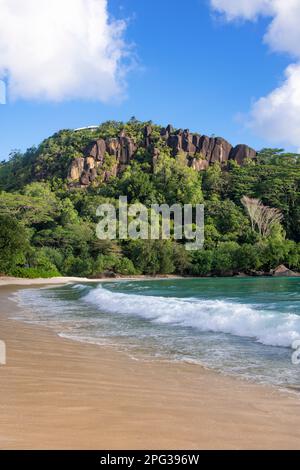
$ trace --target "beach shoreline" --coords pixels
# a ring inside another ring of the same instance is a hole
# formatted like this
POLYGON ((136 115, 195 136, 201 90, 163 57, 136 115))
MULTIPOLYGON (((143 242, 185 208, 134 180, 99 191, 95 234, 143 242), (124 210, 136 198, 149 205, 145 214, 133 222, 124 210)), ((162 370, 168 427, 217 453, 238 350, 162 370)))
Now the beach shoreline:
MULTIPOLYGON (((7 350, 7 365, 0 367, 1 386, 0 391, 0 449, 222 449, 300 449, 300 397, 278 392, 271 387, 252 384, 218 374, 193 364, 133 360, 129 356, 110 347, 81 343, 58 337, 51 329, 30 325, 11 319, 18 311, 19 306, 8 298, 19 288, 14 284, 0 287, 0 339, 6 342, 7 350)), ((20 286, 37 286, 35 279, 20 286)), ((79 282, 69 277, 65 282, 79 282)), ((39 285, 52 285, 48 281, 39 285)), ((62 283, 60 278, 56 283, 62 283)))
POLYGON ((94 283, 109 282, 132 281, 141 281, 177 279, 185 279, 181 276, 173 275, 156 276, 152 276, 141 275, 137 276, 109 277, 98 278, 90 279, 92 278, 74 277, 66 277, 40 278, 31 279, 25 278, 19 278, 7 276, 0 276, 0 287, 11 286, 22 286, 26 287, 35 286, 55 286, 76 283, 94 283))
MULTIPOLYGON (((55 286, 76 283, 90 283, 94 284, 97 283, 129 281, 148 281, 171 280, 210 279, 219 279, 223 276, 193 276, 169 275, 143 275, 123 276, 119 276, 92 278, 65 276, 60 276, 49 278, 21 278, 3 275, 0 275, 0 287, 9 286, 55 286)), ((293 273, 296 275, 289 276, 283 275, 281 276, 277 275, 275 276, 269 273, 264 273, 255 275, 251 275, 243 273, 239 273, 238 275, 224 276, 222 278, 231 279, 249 279, 266 278, 281 279, 279 278, 288 279, 286 278, 297 279, 300 277, 300 273, 293 273)))

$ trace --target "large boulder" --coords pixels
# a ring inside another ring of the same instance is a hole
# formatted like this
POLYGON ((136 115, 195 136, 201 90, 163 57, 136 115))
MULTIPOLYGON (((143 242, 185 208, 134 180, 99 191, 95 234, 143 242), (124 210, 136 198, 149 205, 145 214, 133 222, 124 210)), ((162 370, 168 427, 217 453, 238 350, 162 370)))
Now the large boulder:
POLYGON ((115 138, 108 138, 106 142, 107 152, 112 156, 118 156, 119 148, 120 150, 120 144, 119 139, 115 138))
POLYGON ((169 137, 170 134, 168 132, 166 128, 162 128, 160 133, 160 137, 161 136, 163 140, 167 141, 169 137))
POLYGON ((204 135, 200 138, 199 149, 200 152, 207 161, 210 162, 213 148, 214 146, 214 139, 204 135))
POLYGON ((168 139, 167 144, 170 148, 171 146, 173 156, 176 156, 182 149, 182 134, 178 134, 174 135, 170 135, 168 139))
POLYGON ((192 142, 194 146, 195 146, 197 151, 198 151, 198 150, 200 146, 200 142, 201 136, 198 134, 192 134, 192 142))
POLYGON ((85 170, 90 171, 88 170, 94 169, 96 165, 95 166, 96 162, 95 159, 92 157, 87 157, 85 160, 85 164, 84 166, 85 170))
POLYGON ((169 124, 166 128, 162 128, 161 133, 160 133, 162 137, 163 137, 165 141, 166 140, 168 139, 170 135, 174 133, 174 129, 172 125, 169 124))
POLYGON ((272 275, 276 277, 299 277, 300 275, 300 274, 293 271, 288 268, 284 265, 279 265, 272 273, 272 275))
POLYGON ((224 139, 218 137, 213 139, 213 148, 211 153, 210 160, 209 160, 211 164, 216 163, 225 163, 228 161, 229 157, 232 147, 232 145, 224 139))
POLYGON ((193 158, 191 161, 190 165, 194 170, 198 172, 206 170, 209 166, 209 162, 205 159, 201 158, 193 158))
POLYGON ((252 148, 246 145, 240 144, 233 148, 230 153, 229 158, 231 160, 235 160, 239 165, 243 165, 246 159, 255 159, 257 156, 257 152, 252 148))
POLYGON ((84 186, 88 186, 89 185, 91 181, 90 180, 90 176, 89 171, 84 170, 82 174, 81 175, 80 180, 80 184, 84 186))
POLYGON ((137 148, 134 142, 131 138, 127 137, 124 132, 122 132, 119 138, 119 153, 118 157, 121 165, 128 165, 137 149, 137 148))
POLYGON ((182 150, 187 153, 191 154, 195 154, 197 150, 197 148, 194 144, 193 139, 193 135, 188 131, 190 130, 185 130, 182 135, 182 150))
POLYGON ((174 129, 172 125, 170 124, 169 124, 166 129, 166 131, 170 134, 174 133, 174 129))
POLYGON ((148 125, 144 127, 144 144, 145 148, 146 148, 150 147, 151 143, 152 126, 148 125))
POLYGON ((98 161, 102 161, 103 162, 105 156, 106 148, 106 143, 104 139, 100 139, 92 142, 85 148, 84 152, 84 156, 87 157, 91 157, 98 161))
POLYGON ((84 169, 85 159, 83 158, 77 158, 73 160, 72 161, 72 162, 69 169, 68 175, 68 179, 72 181, 77 181, 79 180, 84 169))
POLYGON ((215 137, 202 136, 199 140, 198 149, 199 153, 201 153, 206 160, 211 164, 217 163, 226 163, 229 158, 230 153, 232 148, 232 145, 224 139, 219 137, 215 138, 215 137))
POLYGON ((91 182, 94 182, 96 179, 98 175, 96 168, 92 168, 91 170, 90 168, 89 174, 89 178, 91 182))
POLYGON ((115 156, 121 165, 128 165, 133 157, 135 152, 136 152, 137 148, 133 140, 127 136, 123 130, 118 138, 113 138, 107 139, 106 144, 107 151, 110 156, 115 156))

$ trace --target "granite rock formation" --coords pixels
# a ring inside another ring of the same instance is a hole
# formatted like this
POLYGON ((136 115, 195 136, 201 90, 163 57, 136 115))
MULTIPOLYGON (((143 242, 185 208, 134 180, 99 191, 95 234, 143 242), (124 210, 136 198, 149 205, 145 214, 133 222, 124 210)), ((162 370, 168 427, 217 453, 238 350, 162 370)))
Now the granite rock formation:
POLYGON ((68 178, 70 180, 79 180, 83 172, 84 168, 84 162, 85 162, 84 158, 75 158, 72 162, 72 163, 69 169, 68 178))
MULTIPOLYGON (((161 130, 161 141, 170 148, 171 152, 174 157, 179 153, 186 153, 188 165, 192 167, 195 171, 202 171, 206 169, 211 165, 218 163, 225 167, 230 160, 236 161, 239 165, 243 165, 246 159, 255 159, 257 154, 255 150, 245 145, 238 145, 234 147, 224 139, 220 137, 210 137, 203 135, 192 133, 187 129, 183 130, 176 130, 170 125, 161 130)), ((117 138, 100 139, 96 141, 92 141, 83 151, 83 156, 72 161, 68 174, 68 178, 70 182, 77 182, 83 186, 87 186, 98 178, 103 181, 107 180, 112 175, 116 176, 124 170, 134 157, 138 148, 135 142, 122 131, 117 138), (105 165, 106 161, 109 157, 113 157, 114 162, 108 170, 105 165)), ((152 153, 153 167, 154 167, 159 157, 159 150, 155 145, 155 139, 152 138, 152 127, 148 125, 144 127, 142 147, 146 148, 152 153)))
POLYGON ((273 271, 271 271, 271 274, 276 277, 299 277, 300 275, 300 274, 291 270, 284 265, 280 265, 273 271))
POLYGON ((231 152, 230 151, 229 159, 234 160, 240 165, 242 165, 246 159, 255 159, 257 154, 255 150, 251 148, 246 145, 238 145, 234 148, 233 148, 231 152))

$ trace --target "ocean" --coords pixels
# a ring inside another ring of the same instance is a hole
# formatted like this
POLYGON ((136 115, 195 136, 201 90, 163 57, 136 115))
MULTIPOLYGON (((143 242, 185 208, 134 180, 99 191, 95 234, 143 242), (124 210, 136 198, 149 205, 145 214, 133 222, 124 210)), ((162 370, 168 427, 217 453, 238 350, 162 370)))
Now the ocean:
POLYGON ((172 279, 148 281, 122 281, 93 284, 86 283, 39 289, 32 288, 20 290, 13 296, 21 308, 18 320, 50 327, 60 336, 78 341, 111 346, 130 355, 134 359, 143 361, 180 361, 198 364, 223 374, 237 376, 245 380, 287 388, 300 388, 300 366, 292 363, 292 343, 300 338, 300 278, 211 278, 207 279, 172 279))

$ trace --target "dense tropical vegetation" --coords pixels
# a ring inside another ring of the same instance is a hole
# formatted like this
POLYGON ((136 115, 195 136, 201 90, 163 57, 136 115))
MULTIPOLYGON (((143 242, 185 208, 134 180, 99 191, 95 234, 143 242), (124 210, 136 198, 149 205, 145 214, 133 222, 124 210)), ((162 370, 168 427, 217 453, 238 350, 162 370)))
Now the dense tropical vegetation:
POLYGON ((174 157, 160 139, 160 128, 152 124, 160 155, 154 170, 151 164, 151 154, 140 146, 135 158, 122 174, 102 183, 98 181, 86 188, 70 188, 66 178, 68 168, 72 159, 81 155, 82 150, 92 139, 117 136, 123 127, 139 146, 143 136, 142 130, 145 124, 132 119, 129 123, 109 122, 102 125, 95 131, 62 131, 46 140, 37 148, 31 148, 26 153, 12 152, 9 161, 0 163, 0 273, 28 277, 67 275, 96 277, 109 272, 124 275, 149 274, 228 275, 240 272, 249 273, 268 272, 283 263, 292 270, 300 270, 300 160, 297 154, 284 153, 281 149, 265 149, 259 152, 257 161, 247 161, 242 167, 232 161, 225 167, 216 164, 199 173, 186 165, 186 155, 181 153, 174 157), (140 202, 144 204, 205 203, 205 243, 203 251, 187 252, 184 247, 184 241, 164 240, 151 241, 141 240, 110 241, 97 239, 95 227, 98 221, 96 210, 98 204, 108 202, 116 205, 120 195, 127 195, 129 202, 140 202), (250 218, 241 200, 245 197, 259 199, 263 205, 278 209, 282 215, 265 234, 260 232, 250 218))

